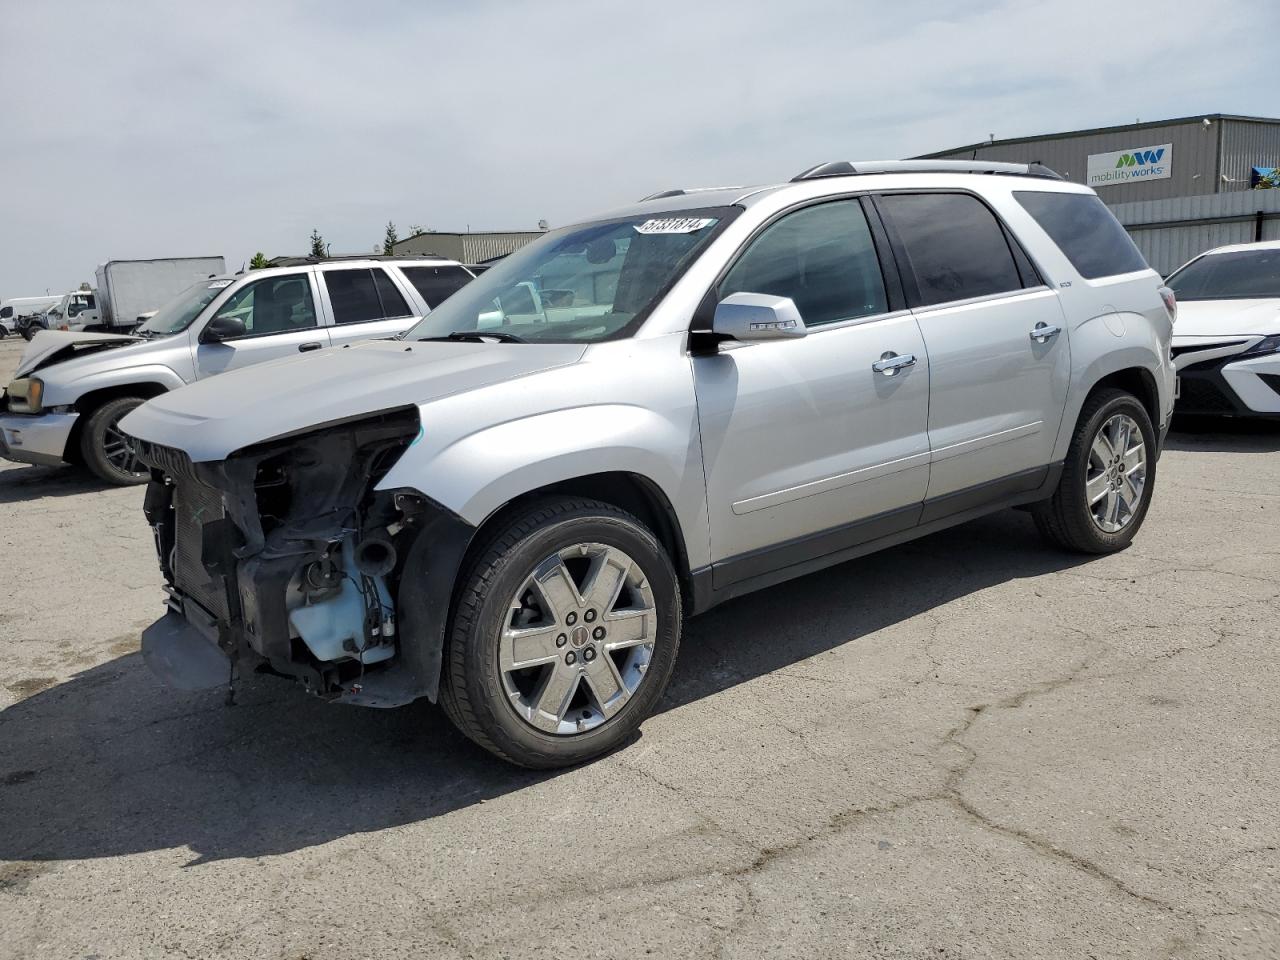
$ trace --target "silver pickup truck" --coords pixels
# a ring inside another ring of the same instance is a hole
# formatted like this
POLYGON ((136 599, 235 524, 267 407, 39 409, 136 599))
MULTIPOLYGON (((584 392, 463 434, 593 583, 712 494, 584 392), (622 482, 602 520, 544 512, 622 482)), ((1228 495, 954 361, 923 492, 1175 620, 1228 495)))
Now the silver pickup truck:
POLYGON ((210 376, 261 362, 362 340, 395 337, 425 317, 431 309, 474 277, 462 264, 434 257, 324 260, 206 279, 192 285, 131 334, 41 331, 26 349, 16 375, 0 399, 0 456, 16 462, 39 464, 80 463, 106 482, 123 485, 145 482, 148 470, 135 456, 132 440, 118 429, 119 420, 148 399, 210 376))

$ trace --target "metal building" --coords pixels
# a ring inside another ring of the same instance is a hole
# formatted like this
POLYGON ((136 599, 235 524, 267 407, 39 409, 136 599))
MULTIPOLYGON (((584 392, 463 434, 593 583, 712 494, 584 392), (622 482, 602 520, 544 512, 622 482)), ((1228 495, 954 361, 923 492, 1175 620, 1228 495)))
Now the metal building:
POLYGON ((1280 238, 1280 190, 1253 190, 1262 177, 1280 166, 1280 120, 1224 114, 1207 114, 1161 121, 1097 128, 1041 136, 987 141, 925 155, 922 159, 968 159, 1045 164, 1069 180, 1091 186, 1124 224, 1153 267, 1164 275, 1203 250, 1224 244, 1280 238))
POLYGON ((431 254, 468 263, 478 263, 511 253, 543 235, 543 231, 474 232, 451 233, 428 231, 398 241, 393 248, 395 255, 420 255, 431 254))
POLYGON ((1164 276, 1203 251, 1222 245, 1280 239, 1280 188, 1130 202, 1110 205, 1112 211, 1129 232, 1151 266, 1164 276))
POLYGON ((1042 163, 1073 182, 1089 184, 1107 204, 1250 190, 1258 180, 1254 171, 1280 167, 1280 120, 1212 113, 1163 121, 1133 124, 1030 137, 982 142, 925 155, 929 159, 964 159, 1042 163))

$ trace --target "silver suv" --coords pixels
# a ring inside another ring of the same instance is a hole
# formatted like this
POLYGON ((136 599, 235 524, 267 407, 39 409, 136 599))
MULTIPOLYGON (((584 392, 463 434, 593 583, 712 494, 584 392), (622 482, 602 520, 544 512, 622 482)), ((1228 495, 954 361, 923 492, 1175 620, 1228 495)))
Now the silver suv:
POLYGON ((67 462, 82 463, 102 480, 117 484, 145 483, 149 471, 136 457, 131 441, 118 429, 119 421, 147 399, 224 371, 362 339, 393 337, 415 325, 437 304, 472 279, 472 274, 455 261, 432 258, 310 260, 233 276, 212 277, 191 286, 130 334, 42 331, 23 354, 15 379, 0 398, 0 456, 18 462, 51 465, 67 462))
POLYGON ((222 377, 151 400, 122 422, 153 472, 145 503, 168 584, 167 613, 143 633, 143 653, 153 669, 179 687, 227 685, 249 668, 292 677, 321 698, 387 708, 424 696, 438 701, 465 735, 502 758, 535 768, 573 764, 620 745, 658 704, 675 662, 684 617, 736 596, 1009 506, 1029 506, 1046 537, 1067 549, 1104 554, 1127 546, 1146 514, 1175 390, 1169 354, 1174 301, 1097 196, 1036 166, 909 163, 825 164, 778 186, 667 192, 615 213, 554 231, 493 267, 396 342, 371 342, 222 377))

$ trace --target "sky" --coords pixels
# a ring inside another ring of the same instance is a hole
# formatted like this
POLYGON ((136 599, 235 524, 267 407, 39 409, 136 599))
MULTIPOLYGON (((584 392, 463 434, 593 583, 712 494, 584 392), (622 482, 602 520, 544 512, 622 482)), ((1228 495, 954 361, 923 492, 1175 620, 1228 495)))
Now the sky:
POLYGON ((366 0, 359 2, 132 2, 0 0, 0 298, 63 292, 91 278, 105 260, 222 254, 233 271, 259 250, 270 256, 305 253, 314 227, 336 252, 371 252, 391 219, 405 237, 411 224, 439 230, 534 229, 540 218, 558 226, 675 186, 769 183, 827 160, 906 157, 985 140, 1215 112, 1276 116, 1275 34, 1240 0, 950 2, 833 0, 637 2, 366 0))

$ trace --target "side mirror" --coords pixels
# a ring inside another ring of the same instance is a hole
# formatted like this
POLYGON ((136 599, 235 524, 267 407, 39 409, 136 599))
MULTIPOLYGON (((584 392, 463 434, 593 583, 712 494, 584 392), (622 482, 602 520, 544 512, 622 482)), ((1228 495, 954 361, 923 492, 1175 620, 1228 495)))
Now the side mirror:
POLYGON ((242 319, 230 316, 216 316, 205 327, 198 338, 201 343, 217 343, 246 335, 247 331, 246 325, 242 319))
POLYGON ((712 325, 713 333, 722 337, 745 342, 793 339, 807 336, 807 329, 792 298, 761 294, 741 292, 729 295, 716 306, 712 325))

